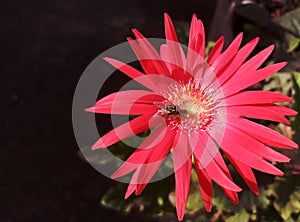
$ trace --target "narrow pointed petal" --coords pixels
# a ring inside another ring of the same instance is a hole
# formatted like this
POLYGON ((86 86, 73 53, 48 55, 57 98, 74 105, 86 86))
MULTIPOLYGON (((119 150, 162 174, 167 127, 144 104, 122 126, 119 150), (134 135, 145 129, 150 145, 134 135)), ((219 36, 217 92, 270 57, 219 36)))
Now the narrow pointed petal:
MULTIPOLYGON (((174 139, 176 132, 171 130, 168 127, 162 126, 161 127, 162 130, 158 130, 157 136, 156 137, 156 141, 151 143, 145 141, 145 142, 138 148, 144 150, 138 154, 133 161, 137 162, 137 161, 141 163, 139 167, 140 169, 137 176, 137 181, 135 181, 137 184, 136 195, 139 195, 143 191, 146 186, 151 180, 167 156, 170 152, 171 147, 174 142, 174 139), (153 149, 149 147, 154 146, 153 149), (145 159, 142 161, 140 160, 145 159)), ((131 162, 132 160, 127 161, 131 162)))
POLYGON ((228 81, 244 62, 256 46, 259 40, 259 38, 255 38, 239 50, 233 60, 230 64, 225 70, 220 70, 223 72, 219 73, 216 73, 217 76, 219 76, 218 81, 219 81, 221 85, 225 83, 224 82, 228 81))
POLYGON ((238 192, 242 190, 240 187, 239 187, 229 178, 224 173, 215 161, 214 160, 210 162, 210 163, 205 169, 207 173, 211 178, 213 180, 218 184, 224 188, 229 190, 238 192))
POLYGON ((228 66, 230 61, 232 60, 238 51, 239 48, 242 41, 243 35, 243 33, 240 33, 229 46, 216 60, 213 64, 212 67, 215 73, 220 73, 219 71, 223 69, 225 67, 223 66, 228 66))
MULTIPOLYGON (((164 157, 161 157, 162 159, 155 162, 153 162, 149 164, 145 164, 140 166, 141 169, 138 175, 138 180, 136 181, 140 183, 137 184, 136 195, 140 195, 147 185, 151 180, 161 165, 164 160, 164 159, 167 154, 166 153, 164 157)), ((170 148, 165 149, 169 151, 170 148)))
POLYGON ((273 161, 285 162, 289 162, 290 159, 282 154, 266 146, 252 137, 236 128, 229 125, 228 126, 227 131, 227 135, 234 140, 237 145, 242 147, 255 154, 265 159, 273 161))
POLYGON ((282 63, 277 63, 255 71, 251 72, 245 72, 239 79, 235 79, 231 81, 229 81, 223 86, 222 90, 224 94, 226 97, 246 88, 253 85, 277 72, 284 67, 287 63, 285 62, 280 62, 282 63))
POLYGON ((202 199, 204 203, 205 208, 207 212, 211 212, 212 206, 212 198, 213 192, 212 181, 204 169, 200 169, 198 166, 199 166, 199 162, 195 157, 195 166, 199 184, 200 191, 202 196, 202 199))
POLYGON ((126 64, 117 60, 111 58, 107 58, 107 57, 103 59, 106 61, 117 69, 124 73, 125 74, 132 79, 136 81, 147 88, 152 90, 156 88, 151 81, 147 80, 147 78, 144 78, 145 74, 126 64))
MULTIPOLYGON (((217 150, 215 143, 210 139, 212 138, 206 138, 209 136, 205 135, 202 135, 201 137, 203 141, 210 141, 206 144, 202 143, 202 147, 203 145, 205 149, 210 151, 204 154, 210 160, 204 168, 201 161, 199 161, 199 166, 197 166, 201 169, 203 168, 207 173, 212 180, 213 180, 221 186, 229 190, 234 191, 241 191, 241 188, 234 184, 232 180, 226 175, 217 163, 214 157, 216 154, 216 152, 212 150, 217 150), (212 154, 210 152, 212 152, 214 156, 208 156, 212 154)), ((195 158, 199 159, 197 160, 203 159, 203 155, 202 153, 202 158, 199 154, 196 148, 194 151, 195 158)), ((199 149, 199 151, 203 149, 203 147, 199 149)), ((200 146, 200 142, 198 145, 200 146)))
POLYGON ((203 58, 204 58, 205 52, 205 33, 203 24, 200 19, 199 21, 194 13, 192 20, 190 29, 189 42, 188 48, 198 54, 203 58), (199 48, 198 46, 196 50, 196 44, 199 44, 199 48))
POLYGON ((266 60, 270 55, 274 49, 274 45, 271 45, 253 57, 241 66, 237 72, 235 74, 231 80, 231 81, 235 81, 240 79, 241 76, 244 76, 245 73, 250 73, 258 69, 266 60))
POLYGON ((161 60, 160 56, 156 50, 151 44, 137 29, 133 29, 132 31, 137 39, 136 41, 129 39, 129 43, 131 46, 144 70, 147 74, 154 74, 169 75, 169 72, 163 61, 161 60))
POLYGON ((125 91, 121 91, 114 93, 110 94, 96 102, 96 107, 97 105, 106 104, 110 104, 119 102, 124 103, 134 103, 149 104, 153 104, 154 101, 159 102, 159 101, 163 101, 165 99, 161 96, 153 93, 153 92, 142 90, 127 90, 125 91))
POLYGON ((183 133, 178 132, 175 137, 173 144, 174 149, 172 154, 173 158, 173 162, 175 175, 175 186, 176 206, 178 221, 182 221, 184 214, 188 197, 190 186, 191 173, 192 163, 192 152, 189 148, 188 135, 183 133))
POLYGON ((165 34, 167 42, 168 43, 162 45, 160 50, 162 59, 168 68, 171 74, 175 69, 181 69, 185 68, 186 64, 186 60, 184 52, 179 42, 178 43, 178 38, 173 24, 172 21, 167 13, 164 14, 165 22, 165 34))
POLYGON ((249 151, 243 147, 239 144, 236 143, 235 140, 228 136, 232 135, 227 131, 225 136, 222 145, 221 143, 221 148, 225 153, 231 155, 232 158, 239 160, 243 160, 244 164, 245 164, 250 167, 258 170, 263 172, 275 175, 282 176, 283 172, 276 168, 275 166, 264 160, 259 156, 249 151))
MULTIPOLYGON (((198 138, 194 138, 193 136, 189 137, 190 146, 192 150, 195 150, 196 154, 195 159, 196 169, 200 186, 200 190, 203 196, 206 209, 210 212, 211 206, 211 198, 212 192, 211 188, 212 184, 210 176, 212 174, 207 174, 206 170, 207 166, 210 162, 215 161, 217 165, 228 179, 233 180, 228 169, 221 155, 217 149, 215 145, 209 145, 212 141, 208 135, 203 135, 198 138), (203 180, 204 180, 202 185, 200 177, 204 177, 203 180), (201 160, 197 159, 196 156, 201 156, 201 160), (201 143, 203 144, 207 144, 205 148, 201 143), (200 170, 199 166, 203 167, 200 170), (214 147, 212 149, 208 147, 214 147)), ((222 188, 232 203, 237 204, 238 200, 237 192, 230 189, 228 189, 221 184, 219 184, 222 188)))
POLYGON ((136 187, 136 185, 134 184, 129 184, 126 191, 124 199, 126 199, 124 200, 128 199, 131 194, 135 191, 136 187))
MULTIPOLYGON (((138 41, 128 37, 127 39, 132 49, 139 61, 139 62, 141 65, 146 74, 158 74, 157 68, 155 63, 158 61, 160 61, 159 58, 151 53, 151 51, 149 55, 149 50, 144 50, 142 47, 145 47, 145 43, 141 46, 140 45, 138 41)), ((143 39, 139 41, 145 41, 143 39)))
MULTIPOLYGON (((131 172, 140 166, 144 164, 149 165, 148 168, 153 165, 153 169, 157 167, 157 162, 164 159, 169 152, 172 145, 175 132, 171 131, 163 125, 157 129, 152 132, 135 151, 123 164, 118 170, 114 172, 111 178, 116 178, 121 177, 131 172)), ((138 182, 143 181, 146 183, 144 178, 137 177, 138 181, 133 181, 138 184, 138 182)), ((145 171, 145 169, 142 170, 145 171)))
POLYGON ((113 114, 127 114, 125 115, 132 114, 143 114, 151 112, 152 113, 156 112, 158 108, 154 104, 154 102, 159 102, 165 99, 161 96, 148 91, 140 90, 129 90, 127 91, 122 91, 111 94, 101 99, 94 106, 85 110, 89 112, 113 114))
POLYGON ((274 104, 266 104, 268 105, 264 105, 264 107, 274 112, 278 113, 282 115, 291 116, 295 116, 299 113, 298 112, 294 110, 287 107, 274 104))
POLYGON ((242 118, 239 118, 228 115, 227 118, 227 123, 231 125, 253 137, 263 143, 269 146, 271 146, 279 148, 284 148, 295 149, 299 146, 296 143, 286 137, 275 131, 269 128, 264 126, 242 118))
MULTIPOLYGON (((184 75, 184 69, 186 65, 186 59, 183 51, 180 44, 176 42, 167 41, 167 44, 162 45, 160 49, 162 59, 168 68, 169 72, 172 74, 172 72, 177 69, 181 69, 182 70, 181 75, 184 75)), ((173 75, 169 76, 173 78, 173 75)))
POLYGON ((250 167, 246 165, 241 161, 237 159, 233 158, 229 155, 227 153, 227 156, 230 161, 234 166, 235 168, 242 177, 252 192, 256 195, 260 194, 259 193, 259 191, 257 181, 251 167, 250 167))
POLYGON ((186 65, 188 72, 193 73, 193 71, 195 67, 199 61, 204 61, 205 51, 205 38, 204 27, 201 21, 196 18, 198 17, 194 14, 192 19, 190 31, 188 48, 186 65))
POLYGON ((173 24, 171 19, 167 13, 164 13, 165 32, 166 39, 171 41, 178 42, 178 38, 173 24))
POLYGON ((269 108, 265 106, 249 106, 245 105, 243 106, 236 106, 228 107, 226 111, 232 115, 233 115, 251 118, 268 120, 272 121, 279 122, 286 124, 290 124, 289 120, 284 117, 277 112, 273 111, 269 108))
POLYGON ((175 172, 179 169, 190 159, 192 155, 192 151, 189 146, 187 134, 182 133, 182 134, 178 132, 175 137, 173 142, 173 146, 174 148, 172 153, 174 166, 174 170, 175 172))
MULTIPOLYGON (((231 180, 233 180, 233 179, 225 162, 220 152, 218 151, 214 156, 214 158, 219 167, 220 167, 225 175, 231 180)), ((226 195, 230 200, 233 204, 238 204, 239 201, 238 198, 237 192, 226 188, 226 187, 221 186, 221 187, 226 195)))
MULTIPOLYGON (((179 222, 180 221, 184 220, 183 219, 189 192, 190 186, 191 173, 192 165, 192 161, 190 157, 180 168, 175 171, 175 185, 176 205, 176 209, 179 222)), ((174 163, 174 168, 176 164, 176 159, 177 157, 173 155, 174 163)))
POLYGON ((206 62, 207 62, 207 63, 210 67, 221 54, 224 44, 224 36, 221 36, 216 42, 214 46, 211 50, 206 62))
POLYGON ((89 112, 107 114, 112 114, 131 115, 139 115, 149 113, 156 113, 158 109, 158 107, 153 104, 141 104, 137 103, 129 104, 116 103, 110 104, 103 104, 99 103, 93 107, 87 108, 85 111, 89 112))
POLYGON ((282 102, 291 102, 292 98, 282 94, 274 92, 264 91, 243 91, 226 98, 226 106, 243 105, 249 105, 273 103, 282 102))
POLYGON ((100 148, 105 148, 110 146, 119 141, 134 135, 147 131, 149 128, 149 121, 152 117, 152 124, 154 125, 158 125, 162 123, 162 119, 160 118, 153 118, 153 114, 146 114, 148 115, 143 115, 136 118, 117 127, 113 130, 109 132, 99 139, 92 147, 93 150, 100 148))

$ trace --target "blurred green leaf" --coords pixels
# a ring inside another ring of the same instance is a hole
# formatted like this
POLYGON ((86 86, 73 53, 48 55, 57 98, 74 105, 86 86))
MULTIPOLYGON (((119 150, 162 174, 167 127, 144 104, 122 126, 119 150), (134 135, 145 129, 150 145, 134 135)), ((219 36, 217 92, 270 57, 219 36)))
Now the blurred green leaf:
POLYGON ((232 216, 228 217, 225 221, 226 222, 248 222, 250 218, 249 212, 248 214, 245 209, 242 209, 242 210, 236 213, 232 216))
POLYGON ((271 188, 272 190, 273 188, 274 192, 273 194, 275 198, 273 202, 273 205, 276 210, 284 221, 294 221, 292 215, 294 214, 298 214, 300 211, 300 177, 295 175, 289 175, 288 177, 284 178, 280 178, 278 177, 274 184, 272 184, 271 188))
POLYGON ((169 193, 173 191, 172 190, 174 186, 174 182, 172 177, 169 177, 161 181, 149 184, 147 186, 140 196, 136 196, 132 195, 126 200, 124 200, 124 195, 126 191, 128 184, 120 184, 115 187, 111 188, 105 193, 101 199, 101 205, 110 208, 127 213, 133 210, 137 210, 141 212, 145 212, 150 215, 157 216, 161 216, 170 214, 174 214, 175 210, 168 198, 169 193))
MULTIPOLYGON (((300 110, 300 73, 298 72, 293 72, 294 92, 295 90, 294 97, 294 107, 293 107, 297 112, 298 110, 298 114, 297 116, 293 118, 292 125, 293 129, 298 133, 300 132, 300 114, 299 116, 300 110)), ((298 140, 299 142, 299 137, 298 140)))
POLYGON ((300 211, 300 187, 296 187, 296 189, 289 195, 289 199, 286 203, 276 202, 274 203, 274 207, 279 211, 282 218, 283 219, 286 221, 293 218, 291 218, 292 213, 299 213, 300 211))
POLYGON ((288 47, 287 52, 291 52, 295 50, 298 46, 300 41, 300 39, 294 36, 290 35, 287 36, 289 36, 288 39, 289 46, 288 47))
POLYGON ((300 89, 300 73, 298 72, 293 72, 293 74, 295 81, 297 85, 297 88, 300 89))
POLYGON ((264 87, 263 85, 263 90, 269 91, 273 91, 281 93, 285 95, 292 96, 296 95, 295 94, 295 92, 292 77, 293 79, 293 77, 292 73, 288 72, 279 72, 281 73, 276 73, 265 80, 264 87))
POLYGON ((263 209, 265 209, 269 207, 271 203, 271 196, 275 195, 274 194, 274 190, 267 187, 268 188, 260 189, 260 193, 258 197, 259 201, 258 207, 259 206, 263 209))
POLYGON ((284 29, 288 45, 287 47, 287 51, 290 52, 291 52, 297 48, 299 44, 300 40, 300 9, 297 9, 285 14, 276 20, 281 26, 284 29))

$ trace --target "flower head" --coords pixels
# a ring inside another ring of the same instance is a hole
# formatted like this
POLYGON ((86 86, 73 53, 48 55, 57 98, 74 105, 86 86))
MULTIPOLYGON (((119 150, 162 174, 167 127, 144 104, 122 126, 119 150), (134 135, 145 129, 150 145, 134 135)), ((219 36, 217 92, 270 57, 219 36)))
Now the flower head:
POLYGON ((116 128, 102 137, 93 145, 92 149, 105 148, 119 141, 152 128, 151 133, 117 171, 113 174, 112 178, 120 177, 134 171, 130 184, 125 195, 125 199, 134 192, 140 194, 160 167, 167 155, 172 155, 176 183, 175 187, 177 216, 179 220, 183 218, 189 191, 192 166, 193 164, 198 176, 200 190, 207 210, 210 211, 212 206, 212 180, 220 185, 223 190, 233 203, 238 203, 237 192, 242 190, 233 181, 222 155, 225 155, 240 174, 253 192, 258 195, 258 185, 252 169, 275 175, 284 175, 281 171, 268 161, 289 162, 288 158, 270 147, 293 149, 298 147, 294 142, 274 131, 247 118, 270 120, 289 124, 289 120, 285 116, 296 115, 296 112, 288 108, 275 104, 279 102, 290 102, 292 98, 273 92, 244 90, 278 71, 285 66, 285 62, 277 63, 264 68, 259 68, 271 53, 274 47, 270 46, 251 58, 247 59, 260 39, 258 37, 241 47, 242 33, 237 36, 227 49, 223 51, 224 37, 219 38, 210 52, 209 56, 205 59, 205 34, 202 22, 194 15, 191 24, 188 48, 186 54, 180 45, 171 19, 165 13, 165 25, 166 43, 161 45, 159 53, 144 36, 134 29, 135 40, 127 38, 143 69, 144 73, 126 64, 111 58, 104 58, 107 62, 147 88, 149 90, 131 90, 118 92, 107 96, 98 101, 95 106, 86 110, 91 112, 102 113, 140 115, 132 120, 116 128))

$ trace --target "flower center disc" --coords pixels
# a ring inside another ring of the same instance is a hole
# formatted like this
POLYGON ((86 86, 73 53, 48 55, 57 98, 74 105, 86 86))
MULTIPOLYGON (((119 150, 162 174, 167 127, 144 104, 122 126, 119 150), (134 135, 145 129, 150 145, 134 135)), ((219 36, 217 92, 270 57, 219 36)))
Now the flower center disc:
POLYGON ((198 82, 192 81, 187 82, 189 83, 182 84, 182 83, 170 85, 168 89, 163 91, 162 93, 166 99, 162 104, 161 109, 157 112, 161 115, 167 120, 168 125, 172 127, 173 130, 179 130, 184 132, 193 133, 199 133, 199 131, 205 131, 212 124, 216 111, 217 100, 214 98, 213 93, 209 93, 202 88, 198 82))

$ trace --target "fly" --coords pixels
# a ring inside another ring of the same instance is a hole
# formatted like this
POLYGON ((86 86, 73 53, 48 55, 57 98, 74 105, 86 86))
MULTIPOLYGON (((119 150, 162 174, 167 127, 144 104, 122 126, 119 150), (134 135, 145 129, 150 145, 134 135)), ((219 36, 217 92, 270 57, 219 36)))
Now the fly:
POLYGON ((160 114, 162 116, 175 116, 186 115, 187 113, 187 111, 179 108, 180 107, 172 104, 156 103, 154 104, 162 109, 158 110, 157 114, 160 114))

